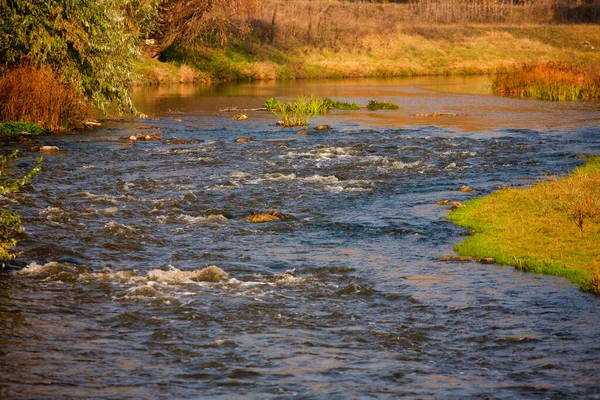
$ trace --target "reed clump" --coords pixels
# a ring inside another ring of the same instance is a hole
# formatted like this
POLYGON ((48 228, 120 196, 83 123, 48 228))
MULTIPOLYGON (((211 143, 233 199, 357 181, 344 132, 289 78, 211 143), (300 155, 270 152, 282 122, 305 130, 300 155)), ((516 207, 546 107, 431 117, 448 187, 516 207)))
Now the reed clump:
POLYGON ((81 127, 90 114, 91 110, 88 104, 82 98, 77 91, 62 83, 53 71, 48 67, 36 68, 25 64, 13 70, 0 80, 0 121, 21 121, 33 123, 43 128, 55 131, 67 130, 81 127))
POLYGON ((347 110, 359 110, 361 106, 356 103, 350 103, 328 98, 317 98, 313 97, 299 96, 295 101, 289 102, 283 102, 273 98, 267 99, 263 106, 267 110, 280 117, 284 127, 301 126, 307 126, 312 116, 325 114, 330 110, 334 109, 347 110))
POLYGON ((518 96, 543 100, 562 101, 592 100, 600 98, 600 68, 599 64, 576 65, 550 62, 545 64, 524 64, 518 67, 499 68, 492 81, 493 90, 498 94, 518 96))
POLYGON ((465 203, 465 207, 453 210, 448 217, 457 225, 473 229, 478 233, 454 247, 459 254, 480 258, 493 257, 497 263, 511 265, 522 270, 565 277, 585 291, 600 294, 600 276, 597 266, 600 261, 600 187, 600 156, 591 156, 585 164, 566 177, 542 182, 525 189, 508 188, 500 190, 488 196, 477 198, 465 203))
POLYGON ((325 114, 327 111, 327 107, 324 100, 312 97, 300 96, 295 101, 289 102, 284 102, 271 98, 265 104, 265 108, 266 108, 281 119, 284 127, 303 126, 307 126, 312 116, 325 114))

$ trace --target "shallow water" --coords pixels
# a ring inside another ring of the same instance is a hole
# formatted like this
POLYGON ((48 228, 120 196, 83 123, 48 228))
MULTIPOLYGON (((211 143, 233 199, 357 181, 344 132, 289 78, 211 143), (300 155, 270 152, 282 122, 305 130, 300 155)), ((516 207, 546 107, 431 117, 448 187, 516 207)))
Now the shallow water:
MULTIPOLYGON (((26 230, 19 242, 20 256, 0 278, 0 398, 393 398, 595 398, 600 391, 600 327, 600 298, 581 292, 564 279, 520 272, 511 267, 436 261, 449 254, 463 231, 444 220, 449 208, 433 205, 438 199, 466 200, 507 185, 528 185, 546 174, 563 174, 582 163, 577 153, 600 153, 600 103, 552 103, 490 96, 485 78, 422 78, 390 81, 370 80, 248 84, 217 87, 182 86, 138 89, 135 102, 151 119, 106 121, 102 128, 81 134, 47 137, 42 143, 61 147, 63 153, 45 156, 43 171, 30 188, 2 200, 2 204, 21 213, 26 230), (267 97, 291 99, 303 93, 366 104, 371 99, 393 101, 402 107, 394 111, 337 111, 311 120, 311 125, 328 122, 334 129, 303 136, 275 126, 276 116, 263 112, 249 112, 249 121, 232 121, 232 113, 218 112, 225 107, 260 107, 267 97), (242 219, 252 211, 263 212, 273 209, 291 215, 295 219, 254 225, 242 219), (167 139, 186 139, 189 144, 169 144, 165 141, 129 143, 122 139, 136 133, 156 133, 167 139), (221 282, 207 282, 201 270, 214 265, 227 274, 221 282), (413 116, 437 111, 459 114, 435 118, 413 116), (463 184, 477 189, 475 194, 456 191, 463 184), (252 143, 234 143, 240 136, 252 136, 252 143)), ((27 152, 16 167, 30 166, 35 155, 27 152)))

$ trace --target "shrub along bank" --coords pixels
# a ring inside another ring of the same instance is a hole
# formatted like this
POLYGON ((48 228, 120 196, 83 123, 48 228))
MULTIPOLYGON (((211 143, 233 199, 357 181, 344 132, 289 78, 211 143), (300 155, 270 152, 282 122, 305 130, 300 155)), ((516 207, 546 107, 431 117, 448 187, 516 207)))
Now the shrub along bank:
POLYGON ((477 198, 467 202, 464 208, 457 208, 449 214, 448 219, 460 226, 474 229, 476 233, 463 242, 456 245, 455 250, 461 255, 480 258, 493 257, 498 264, 512 265, 522 270, 565 277, 585 291, 600 294, 600 156, 593 156, 588 159, 585 165, 576 169, 567 177, 541 182, 527 189, 508 188, 500 190, 488 196, 477 198))

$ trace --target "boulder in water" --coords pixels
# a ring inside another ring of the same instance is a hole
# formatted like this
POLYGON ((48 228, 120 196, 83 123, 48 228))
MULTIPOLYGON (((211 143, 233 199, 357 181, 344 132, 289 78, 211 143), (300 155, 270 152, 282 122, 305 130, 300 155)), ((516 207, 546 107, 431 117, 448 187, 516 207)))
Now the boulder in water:
POLYGON ((254 223, 260 223, 273 221, 282 220, 292 219, 292 217, 288 215, 272 210, 268 212, 260 214, 253 212, 248 216, 244 218, 246 221, 254 223))
POLYGON ((254 140, 250 137, 242 137, 235 139, 235 142, 238 143, 244 143, 251 142, 254 140))
POLYGON ((229 274, 220 268, 216 266, 212 265, 204 268, 194 273, 193 277, 190 278, 191 280, 199 282, 220 282, 229 279, 229 274))
POLYGON ((232 119, 235 120, 248 120, 248 116, 245 114, 235 114, 232 119))
POLYGON ((330 130, 333 128, 329 125, 325 124, 321 125, 317 125, 314 129, 318 131, 325 130, 330 130))
POLYGON ((59 147, 55 146, 49 146, 43 145, 45 146, 40 146, 38 151, 44 153, 59 153, 60 151, 59 147))

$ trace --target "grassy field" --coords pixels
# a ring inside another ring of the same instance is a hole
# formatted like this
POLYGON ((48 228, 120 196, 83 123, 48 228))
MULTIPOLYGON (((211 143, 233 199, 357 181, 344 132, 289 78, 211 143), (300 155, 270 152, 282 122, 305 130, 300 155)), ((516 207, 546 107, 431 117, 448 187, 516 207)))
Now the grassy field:
MULTIPOLYGON (((503 17, 490 16, 487 22, 472 16, 467 20, 436 22, 435 15, 429 19, 417 17, 407 4, 383 4, 331 1, 296 1, 283 3, 267 0, 247 18, 248 32, 225 44, 183 45, 171 48, 163 54, 162 59, 175 66, 183 66, 189 79, 189 69, 202 72, 200 80, 227 81, 277 80, 305 78, 390 77, 424 75, 493 74, 497 69, 523 64, 543 64, 549 62, 588 65, 600 64, 600 24, 558 24, 538 13, 526 18, 525 11, 536 11, 515 8, 510 15, 503 17)), ((156 62, 150 69, 143 62, 137 67, 143 82, 160 82, 149 70, 160 68, 156 62)), ((181 70, 165 68, 163 81, 180 81, 181 70), (165 79, 170 73, 173 79, 165 79)))
POLYGON ((576 169, 567 177, 541 182, 527 189, 506 188, 487 196, 474 199, 466 203, 466 207, 453 210, 448 217, 455 224, 475 230, 476 234, 454 247, 460 255, 482 258, 491 257, 499 264, 512 265, 522 270, 565 277, 585 291, 600 294, 600 156, 593 156, 588 159, 585 165, 576 169))

